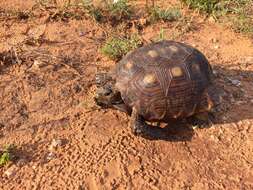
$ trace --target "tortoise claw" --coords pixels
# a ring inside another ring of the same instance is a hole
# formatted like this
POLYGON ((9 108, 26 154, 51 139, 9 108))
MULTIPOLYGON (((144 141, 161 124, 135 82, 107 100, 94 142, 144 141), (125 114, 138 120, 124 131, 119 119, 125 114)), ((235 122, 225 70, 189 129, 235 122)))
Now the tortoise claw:
POLYGON ((161 128, 153 126, 148 125, 146 124, 142 124, 137 122, 136 124, 132 126, 132 131, 134 135, 143 137, 144 138, 152 140, 165 139, 166 137, 164 132, 161 128))

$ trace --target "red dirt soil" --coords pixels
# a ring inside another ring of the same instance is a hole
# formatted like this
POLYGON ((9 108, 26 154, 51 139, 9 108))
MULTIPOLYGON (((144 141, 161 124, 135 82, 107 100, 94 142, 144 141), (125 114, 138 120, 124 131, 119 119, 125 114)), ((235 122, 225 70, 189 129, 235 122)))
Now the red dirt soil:
MULTIPOLYGON (((235 32, 218 23, 214 23, 204 19, 201 15, 194 15, 193 20, 194 29, 175 37, 176 40, 185 42, 194 45, 206 55, 217 74, 217 81, 224 90, 224 99, 222 108, 217 115, 217 121, 210 128, 198 128, 187 126, 172 126, 168 128, 168 140, 149 140, 134 136, 128 126, 129 122, 129 117, 123 113, 113 110, 100 110, 95 106, 93 99, 95 87, 93 79, 96 72, 112 68, 115 63, 102 56, 99 49, 105 38, 105 30, 90 19, 45 22, 47 15, 30 20, 22 21, 14 19, 6 20, 0 20, 0 52, 8 51, 13 47, 22 46, 28 52, 34 51, 23 63, 0 65, 0 147, 9 144, 16 144, 18 160, 0 169, 0 189, 109 189, 185 189, 196 190, 219 189, 248 190, 253 189, 253 59, 253 40, 235 32), (62 145, 53 149, 49 148, 54 139, 62 139, 62 145), (230 81, 235 79, 241 82, 240 86, 233 85, 230 81), (12 176, 7 176, 5 172, 11 169, 15 171, 12 176), (31 36, 36 41, 31 41, 31 36)), ((163 26, 168 40, 176 32, 170 24, 159 23, 145 27, 141 35, 146 40, 157 36, 163 26)), ((0 7, 6 9, 29 9, 34 5, 34 1, 25 1, 11 0, 0 2, 0 7)))

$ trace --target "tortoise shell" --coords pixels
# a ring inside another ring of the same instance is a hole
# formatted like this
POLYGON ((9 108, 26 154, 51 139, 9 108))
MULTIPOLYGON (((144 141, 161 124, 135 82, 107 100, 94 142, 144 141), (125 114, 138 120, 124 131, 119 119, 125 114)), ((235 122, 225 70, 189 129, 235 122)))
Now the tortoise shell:
POLYGON ((206 90, 211 83, 212 75, 212 71, 208 61, 202 53, 196 49, 188 45, 173 41, 165 41, 165 40, 141 47, 127 54, 116 66, 116 87, 120 92, 123 100, 126 105, 132 108, 135 107, 140 115, 144 117, 148 121, 165 121, 171 118, 181 118, 190 116, 198 112, 204 111, 208 109, 212 106, 210 102, 207 101, 206 90))

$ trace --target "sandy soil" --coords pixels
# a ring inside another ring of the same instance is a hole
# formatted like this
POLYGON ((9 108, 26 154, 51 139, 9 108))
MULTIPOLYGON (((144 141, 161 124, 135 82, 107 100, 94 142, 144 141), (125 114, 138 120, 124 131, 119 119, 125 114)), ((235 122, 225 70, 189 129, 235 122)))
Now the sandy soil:
MULTIPOLYGON (((166 37, 192 44, 204 53, 210 61, 217 75, 217 81, 224 90, 224 100, 214 124, 208 128, 198 128, 182 125, 168 126, 168 140, 157 140, 153 141, 134 136, 128 127, 129 117, 122 112, 111 110, 97 110, 92 99, 94 92, 94 86, 93 77, 98 70, 109 70, 115 63, 101 55, 99 48, 106 38, 106 30, 89 19, 46 22, 48 14, 43 14, 30 20, 0 19, 0 53, 20 46, 28 52, 23 61, 17 60, 16 65, 11 63, 0 65, 0 148, 6 144, 16 144, 18 159, 9 165, 0 168, 0 189, 104 189, 185 189, 196 190, 219 189, 248 190, 253 189, 253 59, 253 40, 242 35, 233 32, 220 24, 205 19, 201 16, 192 14, 193 18, 191 30, 179 36, 173 24, 159 23, 145 27, 141 34, 144 39, 150 39, 157 36, 162 26, 165 30, 166 37), (54 139, 61 141, 56 147, 51 147, 54 139), (237 86, 231 83, 232 80, 239 80, 242 84, 237 86), (12 175, 7 176, 6 171, 12 170, 12 175)), ((6 9, 29 9, 34 5, 34 1, 25 1, 11 0, 0 2, 0 7, 6 9)))

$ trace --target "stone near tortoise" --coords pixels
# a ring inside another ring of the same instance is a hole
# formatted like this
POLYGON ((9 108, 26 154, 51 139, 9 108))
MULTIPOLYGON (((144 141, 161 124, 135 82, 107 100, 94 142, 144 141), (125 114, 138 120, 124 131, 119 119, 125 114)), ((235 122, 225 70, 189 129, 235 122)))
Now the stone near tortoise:
POLYGON ((209 112, 218 101, 218 96, 216 92, 215 87, 212 83, 213 72, 208 61, 202 53, 196 49, 188 45, 173 41, 163 41, 153 43, 137 49, 129 53, 117 64, 115 69, 110 73, 100 73, 96 75, 97 93, 95 99, 98 105, 105 107, 113 107, 126 112, 131 115, 131 126, 135 134, 147 134, 152 135, 151 127, 144 121, 155 122, 168 122, 173 119, 188 118, 204 112, 209 112))

